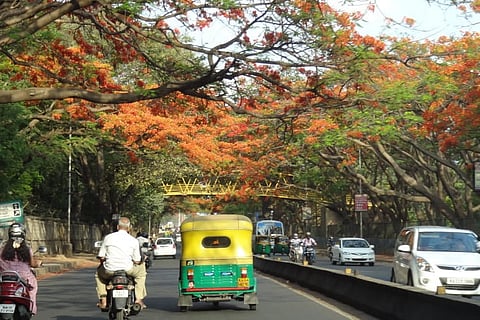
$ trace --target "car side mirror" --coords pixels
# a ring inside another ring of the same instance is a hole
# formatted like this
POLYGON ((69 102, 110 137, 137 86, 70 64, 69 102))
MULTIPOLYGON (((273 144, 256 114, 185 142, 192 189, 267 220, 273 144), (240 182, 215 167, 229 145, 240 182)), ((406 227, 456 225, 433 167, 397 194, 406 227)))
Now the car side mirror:
POLYGON ((368 246, 372 249, 374 249, 376 247, 373 245, 368 246))

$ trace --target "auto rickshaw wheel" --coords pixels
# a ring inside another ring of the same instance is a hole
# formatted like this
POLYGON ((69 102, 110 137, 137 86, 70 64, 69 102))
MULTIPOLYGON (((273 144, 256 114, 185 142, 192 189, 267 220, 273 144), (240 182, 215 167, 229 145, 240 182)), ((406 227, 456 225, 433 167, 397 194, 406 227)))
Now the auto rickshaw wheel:
POLYGON ((256 310, 256 304, 249 304, 249 309, 252 310, 256 310))

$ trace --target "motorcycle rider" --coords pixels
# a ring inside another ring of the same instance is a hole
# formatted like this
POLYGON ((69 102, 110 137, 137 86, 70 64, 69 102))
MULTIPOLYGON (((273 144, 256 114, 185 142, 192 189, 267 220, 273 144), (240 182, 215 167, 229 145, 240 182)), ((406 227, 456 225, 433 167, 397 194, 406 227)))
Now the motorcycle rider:
POLYGON ((292 239, 290 239, 289 245, 290 249, 289 252, 289 256, 292 261, 295 261, 296 249, 294 249, 301 245, 302 239, 300 239, 297 233, 294 233, 292 239))
POLYGON ((327 241, 327 254, 330 260, 331 260, 332 252, 332 248, 334 245, 335 244, 334 237, 330 236, 327 241))
POLYGON ((139 244, 141 253, 142 255, 142 259, 145 263, 145 258, 148 257, 150 261, 148 262, 151 263, 153 259, 152 258, 151 242, 146 232, 138 232, 137 234, 137 238, 136 238, 139 244))
MULTIPOLYGON (((306 232, 306 234, 305 238, 302 239, 302 246, 305 248, 309 247, 313 247, 317 245, 317 244, 316 240, 312 237, 310 232, 306 232)), ((314 261, 316 257, 315 254, 315 250, 313 250, 313 257, 314 261)))
POLYGON ((117 231, 106 235, 99 250, 97 257, 101 262, 95 274, 97 292, 99 300, 98 307, 104 310, 107 306, 106 297, 107 296, 106 285, 116 270, 125 270, 127 274, 135 279, 135 289, 136 303, 140 304, 143 308, 147 308, 142 299, 147 295, 145 284, 146 276, 146 271, 145 266, 142 262, 139 244, 136 238, 135 238, 128 233, 130 226, 130 220, 126 217, 120 217, 117 227, 117 231))
POLYGON ((25 240, 26 236, 26 229, 21 223, 12 223, 8 230, 8 239, 1 249, 0 262, 0 271, 14 270, 18 272, 20 276, 28 282, 31 287, 29 289, 30 298, 33 302, 31 313, 35 315, 37 311, 36 298, 38 287, 37 280, 31 268, 39 267, 43 263, 39 260, 36 260, 33 256, 32 249, 27 245, 25 240))

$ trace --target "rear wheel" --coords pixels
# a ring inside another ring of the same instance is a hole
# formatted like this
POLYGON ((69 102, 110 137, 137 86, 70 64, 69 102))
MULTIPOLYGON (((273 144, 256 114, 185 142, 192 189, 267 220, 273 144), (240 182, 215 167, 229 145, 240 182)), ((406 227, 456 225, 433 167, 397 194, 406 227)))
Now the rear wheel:
POLYGON ((119 310, 121 311, 117 311, 116 316, 116 320, 124 320, 125 318, 124 314, 124 310, 119 310))
POLYGON ((12 319, 25 320, 30 320, 31 318, 31 314, 29 310, 28 310, 26 306, 19 304, 17 304, 15 312, 15 317, 11 318, 12 319))

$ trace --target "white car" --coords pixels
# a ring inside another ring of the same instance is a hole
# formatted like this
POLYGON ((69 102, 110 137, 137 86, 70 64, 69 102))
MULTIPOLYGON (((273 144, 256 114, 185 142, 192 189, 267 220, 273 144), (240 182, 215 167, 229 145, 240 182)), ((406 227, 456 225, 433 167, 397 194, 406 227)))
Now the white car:
POLYGON ((375 257, 374 246, 369 244, 368 241, 362 238, 350 237, 343 238, 339 238, 336 242, 332 248, 332 252, 331 261, 333 265, 338 263, 343 265, 347 263, 354 263, 367 264, 371 266, 375 265, 375 257))
POLYGON ((399 234, 396 240, 391 277, 391 281, 420 288, 432 292, 437 292, 441 288, 447 294, 453 294, 467 296, 480 295, 480 258, 478 237, 473 231, 439 226, 413 226, 404 228, 399 234))
POLYGON ((170 237, 162 237, 156 239, 153 248, 153 255, 154 259, 161 257, 170 257, 174 259, 176 258, 176 245, 174 240, 170 237))

